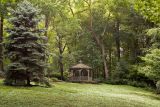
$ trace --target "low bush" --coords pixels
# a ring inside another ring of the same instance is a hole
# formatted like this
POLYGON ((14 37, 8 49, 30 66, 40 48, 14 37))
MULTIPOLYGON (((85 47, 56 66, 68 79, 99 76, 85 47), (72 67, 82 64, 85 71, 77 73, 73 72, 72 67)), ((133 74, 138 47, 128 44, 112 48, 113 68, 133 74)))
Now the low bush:
POLYGON ((126 84, 136 87, 148 87, 148 84, 142 81, 143 82, 137 81, 128 81, 128 83, 126 84))
POLYGON ((4 84, 9 86, 13 85, 12 82, 13 84, 13 80, 9 79, 5 79, 4 82, 4 84))
POLYGON ((146 82, 142 81, 141 82, 139 81, 131 81, 127 79, 118 79, 120 80, 116 79, 118 80, 108 80, 103 82, 105 83, 115 85, 128 85, 136 87, 140 87, 147 88, 149 86, 146 82))
POLYGON ((116 79, 114 80, 113 79, 105 81, 105 83, 115 85, 126 85, 127 84, 127 80, 125 79, 116 79))
POLYGON ((53 86, 51 85, 48 78, 44 78, 43 82, 41 83, 45 84, 45 87, 49 87, 48 88, 53 86))
POLYGON ((123 80, 127 79, 127 77, 129 73, 129 65, 126 63, 128 62, 126 62, 122 60, 123 61, 118 62, 115 68, 116 69, 112 71, 111 76, 112 81, 118 82, 120 84, 122 81, 122 85, 124 81, 122 80, 125 79, 123 80))
POLYGON ((4 74, 1 70, 0 73, 0 78, 4 78, 4 74))
POLYGON ((51 78, 52 82, 59 82, 61 81, 57 78, 53 77, 51 78))
MULTIPOLYGON (((61 73, 59 72, 54 72, 52 73, 47 75, 47 77, 54 78, 56 78, 60 80, 61 78, 61 73)), ((64 80, 68 80, 69 74, 70 73, 65 71, 63 74, 64 78, 64 80)))

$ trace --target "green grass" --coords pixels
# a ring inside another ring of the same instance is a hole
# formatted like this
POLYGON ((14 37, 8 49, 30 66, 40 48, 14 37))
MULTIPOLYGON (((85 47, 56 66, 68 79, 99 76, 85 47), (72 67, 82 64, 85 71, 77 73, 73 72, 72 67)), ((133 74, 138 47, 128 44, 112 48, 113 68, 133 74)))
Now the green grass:
POLYGON ((51 88, 35 87, 28 87, 30 88, 22 87, 14 87, 6 86, 2 85, 2 80, 0 83, 0 107, 160 107, 160 96, 157 95, 149 91, 140 88, 130 87, 132 86, 118 85, 94 84, 87 84, 69 83, 61 82, 53 84, 55 85, 55 86, 51 88))

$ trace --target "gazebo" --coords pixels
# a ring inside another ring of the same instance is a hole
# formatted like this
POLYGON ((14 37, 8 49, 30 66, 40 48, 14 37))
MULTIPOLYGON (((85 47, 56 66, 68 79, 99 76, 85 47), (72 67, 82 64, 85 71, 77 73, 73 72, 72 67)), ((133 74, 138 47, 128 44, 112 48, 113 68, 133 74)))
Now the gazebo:
POLYGON ((69 80, 73 82, 91 82, 92 80, 92 68, 82 63, 82 61, 80 61, 80 63, 76 65, 71 67, 70 70, 70 79, 69 80))

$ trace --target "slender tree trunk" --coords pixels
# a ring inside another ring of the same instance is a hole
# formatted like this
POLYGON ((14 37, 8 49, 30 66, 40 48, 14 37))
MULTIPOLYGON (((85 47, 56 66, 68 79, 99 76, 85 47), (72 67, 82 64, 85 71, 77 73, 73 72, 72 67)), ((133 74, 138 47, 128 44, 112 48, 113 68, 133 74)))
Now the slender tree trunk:
POLYGON ((92 33, 93 38, 96 42, 100 49, 102 56, 103 65, 104 69, 104 78, 107 80, 109 76, 108 65, 107 67, 106 53, 105 47, 103 41, 104 40, 100 41, 99 39, 96 35, 92 33))
POLYGON ((132 58, 132 63, 136 63, 137 62, 137 58, 139 49, 139 45, 138 42, 139 42, 137 38, 135 38, 134 42, 134 46, 132 50, 133 50, 132 56, 133 60, 132 58))
POLYGON ((107 80, 109 76, 108 65, 107 67, 106 53, 105 47, 103 42, 103 38, 102 40, 100 40, 100 36, 99 38, 95 33, 93 29, 93 23, 92 10, 91 3, 92 5, 92 0, 89 0, 88 4, 89 8, 89 13, 90 17, 89 18, 89 22, 90 24, 89 29, 93 38, 96 42, 97 45, 100 49, 102 55, 102 59, 104 68, 104 79, 106 79, 107 80))
POLYGON ((45 36, 48 37, 48 33, 49 23, 49 16, 47 15, 45 15, 45 27, 46 31, 45 32, 45 36))
POLYGON ((31 73, 27 72, 27 79, 26 77, 27 82, 27 86, 31 86, 30 81, 30 74, 31 73))
POLYGON ((104 68, 104 78, 107 79, 108 79, 109 75, 107 64, 106 58, 106 54, 104 44, 102 44, 101 48, 102 52, 102 56, 104 68))
POLYGON ((0 71, 4 71, 3 62, 3 44, 2 46, 3 38, 3 25, 4 19, 3 14, 0 18, 0 71))
POLYGON ((111 71, 112 67, 112 49, 110 47, 109 52, 109 71, 111 71))
POLYGON ((117 20, 115 26, 115 39, 116 43, 117 55, 118 63, 120 60, 120 56, 121 58, 120 54, 121 56, 120 45, 120 35, 119 31, 120 23, 118 19, 117 20))
POLYGON ((30 81, 29 75, 27 78, 27 86, 31 86, 30 81))
POLYGON ((63 59, 62 55, 60 55, 59 58, 59 64, 61 76, 61 80, 64 80, 64 74, 63 76, 64 71, 63 62, 62 63, 63 59))
POLYGON ((58 41, 59 55, 59 62, 58 60, 59 64, 59 68, 61 75, 61 80, 64 80, 64 74, 63 76, 64 71, 63 58, 63 53, 66 46, 63 47, 62 42, 62 36, 61 38, 59 34, 58 37, 59 38, 58 41))

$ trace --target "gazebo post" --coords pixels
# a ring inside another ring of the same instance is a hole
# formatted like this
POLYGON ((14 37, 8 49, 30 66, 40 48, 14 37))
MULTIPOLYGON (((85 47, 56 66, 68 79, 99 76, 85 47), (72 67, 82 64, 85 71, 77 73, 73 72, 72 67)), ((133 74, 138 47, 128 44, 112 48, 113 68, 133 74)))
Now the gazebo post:
POLYGON ((91 69, 91 82, 93 79, 93 71, 91 69))
POLYGON ((72 76, 72 81, 75 79, 73 77, 75 76, 74 71, 74 70, 71 70, 72 76))
POLYGON ((89 76, 90 72, 89 71, 91 70, 87 70, 88 72, 88 80, 89 82, 89 78, 90 74, 89 76))
POLYGON ((79 79, 81 82, 81 72, 82 70, 80 68, 79 73, 79 79))

